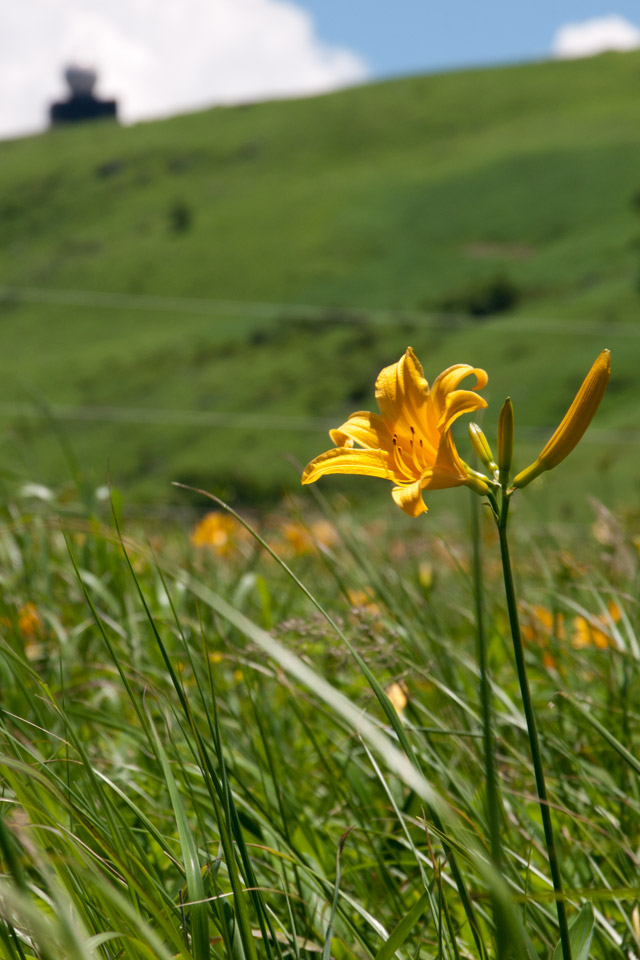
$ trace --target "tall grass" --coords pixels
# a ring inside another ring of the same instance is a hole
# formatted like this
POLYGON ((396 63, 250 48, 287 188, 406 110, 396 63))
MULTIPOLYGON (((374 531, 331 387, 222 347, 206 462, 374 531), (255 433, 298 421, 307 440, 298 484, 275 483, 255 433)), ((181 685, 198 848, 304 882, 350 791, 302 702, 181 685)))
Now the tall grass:
MULTIPOLYGON (((497 785, 488 792, 481 671, 476 653, 476 607, 469 531, 439 539, 428 521, 402 526, 402 537, 381 520, 362 529, 324 504, 324 518, 272 513, 253 538, 232 518, 225 537, 194 547, 187 528, 119 527, 109 515, 53 502, 20 500, 4 505, 0 541, 1 610, 0 671, 0 955, 8 960, 115 958, 386 958, 551 957, 557 942, 555 907, 500 587, 496 534, 481 520, 476 541, 487 583, 483 610, 487 669, 482 671, 491 704, 497 785), (500 871, 491 866, 492 833, 501 834, 500 871)), ((637 548, 610 515, 600 509, 595 537, 579 553, 569 539, 515 542, 525 646, 569 915, 580 959, 640 956, 638 865, 638 725, 637 548)))

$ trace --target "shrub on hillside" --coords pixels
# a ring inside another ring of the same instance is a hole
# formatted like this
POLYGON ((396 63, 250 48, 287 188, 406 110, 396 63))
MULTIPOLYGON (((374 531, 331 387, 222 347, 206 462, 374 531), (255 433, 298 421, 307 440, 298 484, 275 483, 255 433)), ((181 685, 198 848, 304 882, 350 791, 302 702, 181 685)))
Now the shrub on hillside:
POLYGON ((501 273, 488 278, 484 278, 474 281, 463 289, 446 296, 438 303, 437 308, 447 313, 464 314, 479 318, 508 311, 515 306, 521 297, 521 291, 511 279, 501 273))

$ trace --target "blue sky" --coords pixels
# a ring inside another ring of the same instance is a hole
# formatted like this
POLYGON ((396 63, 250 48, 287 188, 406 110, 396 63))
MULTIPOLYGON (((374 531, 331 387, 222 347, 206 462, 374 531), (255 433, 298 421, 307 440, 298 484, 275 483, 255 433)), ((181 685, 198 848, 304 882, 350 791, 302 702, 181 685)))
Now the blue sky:
POLYGON ((40 130, 46 127, 48 104, 68 95, 62 76, 65 66, 72 64, 95 68, 98 95, 118 99, 120 119, 126 123, 190 111, 214 105, 320 93, 353 84, 396 75, 541 59, 555 55, 573 56, 640 47, 640 0, 612 0, 616 6, 602 6, 602 0, 420 0, 134 0, 32 0, 0 4, 0 138, 40 130), (567 23, 580 25, 567 32, 567 23))
POLYGON ((576 22, 618 14, 640 27, 640 2, 636 0, 535 0, 529 3, 513 0, 410 0, 295 0, 313 16, 320 39, 328 43, 344 45, 363 57, 376 77, 412 72, 430 71, 475 65, 547 58, 555 31, 568 22, 576 22))

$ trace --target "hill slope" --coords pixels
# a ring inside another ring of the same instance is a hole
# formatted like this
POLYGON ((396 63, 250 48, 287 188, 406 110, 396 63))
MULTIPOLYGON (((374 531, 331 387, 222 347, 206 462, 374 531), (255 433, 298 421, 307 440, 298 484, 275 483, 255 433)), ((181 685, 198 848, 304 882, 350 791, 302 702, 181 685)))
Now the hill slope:
MULTIPOLYGON (((133 127, 86 126, 0 144, 0 284, 19 289, 0 303, 3 345, 0 409, 8 428, 4 462, 8 472, 56 483, 69 472, 49 422, 26 419, 15 405, 34 397, 64 419, 79 460, 97 483, 111 473, 137 497, 166 500, 168 479, 188 479, 254 500, 296 483, 294 471, 279 456, 287 451, 303 460, 324 447, 324 420, 334 422, 355 407, 371 406, 374 374, 412 342, 431 377, 451 362, 466 360, 489 368, 494 405, 511 392, 520 424, 538 428, 553 424, 591 360, 605 343, 614 349, 615 384, 598 426, 635 429, 640 209, 640 56, 636 54, 404 79, 313 99, 214 110, 133 127), (408 318, 406 311, 436 312, 442 321, 408 318), (461 323, 446 317, 470 310, 480 318, 461 323), (256 304, 313 304, 311 311, 256 304), (97 294, 129 295, 109 300, 97 294)), ((606 486, 614 462, 618 489, 627 497, 637 483, 624 446, 611 444, 598 452, 606 486)), ((575 456, 575 472, 592 458, 594 448, 575 456)))

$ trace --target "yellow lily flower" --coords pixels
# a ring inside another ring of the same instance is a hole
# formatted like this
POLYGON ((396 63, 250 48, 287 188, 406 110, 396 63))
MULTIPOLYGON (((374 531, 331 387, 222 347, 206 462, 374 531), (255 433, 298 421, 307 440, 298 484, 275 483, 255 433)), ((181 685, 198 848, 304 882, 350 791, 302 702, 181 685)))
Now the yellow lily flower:
POLYGON ((450 432, 453 423, 461 415, 487 406, 486 401, 474 391, 486 386, 488 378, 484 370, 464 364, 451 366, 436 378, 431 389, 424 376, 423 369, 410 346, 399 361, 383 369, 376 380, 375 395, 381 414, 360 411, 352 414, 340 428, 329 431, 336 447, 318 456, 307 465, 302 476, 302 484, 308 484, 327 474, 358 474, 384 478, 394 482, 393 499, 409 516, 416 517, 427 510, 422 495, 422 491, 468 485, 481 494, 488 489, 486 481, 466 465, 459 456, 450 432), (477 379, 473 390, 458 389, 459 383, 471 374, 477 379))
POLYGON ((556 466, 571 453, 582 437, 594 416, 605 392, 609 381, 611 369, 611 358, 609 349, 604 349, 594 363, 579 389, 577 394, 560 424, 535 461, 515 477, 513 483, 515 488, 522 488, 542 473, 556 466))

